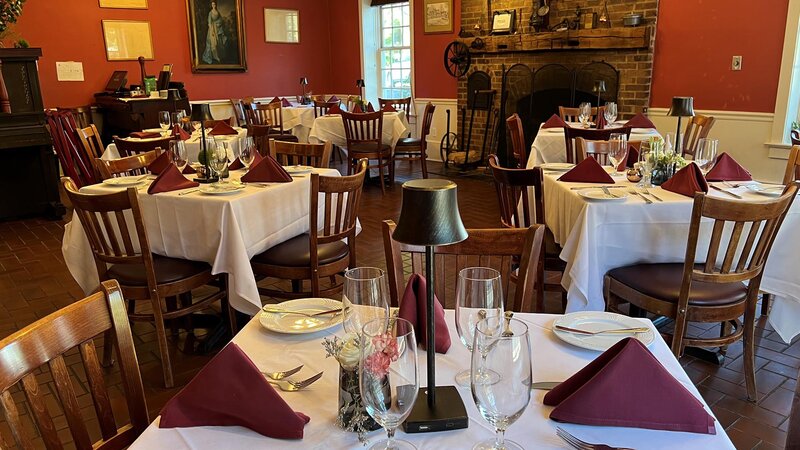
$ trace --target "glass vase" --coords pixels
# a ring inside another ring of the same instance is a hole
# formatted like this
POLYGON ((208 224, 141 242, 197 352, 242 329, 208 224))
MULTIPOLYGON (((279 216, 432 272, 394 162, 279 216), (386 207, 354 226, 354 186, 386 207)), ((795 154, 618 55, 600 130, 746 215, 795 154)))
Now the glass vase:
POLYGON ((338 420, 339 424, 344 430, 352 432, 358 432, 358 422, 361 422, 363 431, 372 431, 382 428, 367 412, 362 400, 359 384, 359 375, 358 366, 351 369, 347 369, 340 366, 339 373, 339 386, 338 405, 339 411, 338 420))
POLYGON ((663 183, 670 179, 674 174, 674 167, 673 163, 668 165, 658 165, 651 171, 651 175, 650 180, 651 184, 655 186, 659 186, 663 183))

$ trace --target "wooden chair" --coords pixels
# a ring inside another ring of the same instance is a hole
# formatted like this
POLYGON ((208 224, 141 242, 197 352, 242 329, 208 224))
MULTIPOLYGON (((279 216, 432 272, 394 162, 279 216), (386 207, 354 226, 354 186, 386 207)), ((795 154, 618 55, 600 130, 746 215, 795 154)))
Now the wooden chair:
POLYGON ((91 106, 79 106, 81 107, 67 108, 60 108, 62 107, 55 108, 59 111, 70 112, 74 118, 76 126, 80 129, 89 127, 93 122, 91 112, 91 106))
POLYGON ((298 142, 298 138, 290 133, 288 133, 283 129, 282 106, 280 102, 264 103, 252 105, 249 111, 251 115, 251 119, 249 123, 253 125, 268 127, 269 133, 274 139, 284 141, 298 142))
MULTIPOLYGON (((537 270, 544 230, 544 225, 534 225, 526 229, 468 229, 468 238, 460 243, 435 247, 436 276, 434 282, 434 292, 445 308, 453 308, 455 304, 455 286, 459 271, 464 268, 477 266, 494 268, 500 272, 504 291, 505 309, 516 311, 530 311, 533 303, 537 308, 542 304, 541 277, 537 270), (512 289, 512 273, 517 269, 517 277, 512 289)), ((392 236, 396 226, 392 220, 385 220, 382 225, 383 237, 392 306, 398 306, 407 282, 403 253, 410 254, 410 274, 417 273, 424 274, 424 247, 404 244, 394 240, 392 236)))
MULTIPOLYGON (((592 141, 579 137, 575 139, 575 149, 576 163, 579 163, 589 156, 594 158, 602 165, 611 165, 611 162, 608 157, 608 151, 611 141, 606 140, 592 141)), ((633 147, 638 151, 640 148, 642 141, 627 141, 626 145, 628 148, 633 147)), ((627 159, 627 151, 625 157, 627 159)))
POLYGON ((94 164, 102 180, 108 179, 113 177, 126 176, 145 175, 149 173, 148 168, 163 151, 159 147, 154 150, 141 154, 121 158, 113 160, 103 160, 99 158, 94 158, 94 164))
POLYGON ((89 240, 100 282, 117 279, 128 302, 128 316, 130 320, 154 322, 162 363, 163 374, 166 387, 173 387, 174 382, 165 326, 166 322, 184 317, 208 307, 212 302, 221 301, 223 314, 227 316, 233 336, 235 330, 234 315, 228 304, 226 274, 212 275, 210 264, 152 254, 135 187, 109 194, 96 195, 79 193, 69 178, 62 178, 62 183, 89 240), (222 287, 197 300, 193 298, 191 291, 206 285, 213 281, 221 282, 222 287), (136 301, 148 301, 152 312, 136 313, 136 301))
MULTIPOLYGON (((77 134, 87 158, 90 162, 101 157, 104 152, 104 147, 101 140, 100 134, 94 124, 90 124, 89 126, 77 130, 77 134)), ((100 179, 100 175, 95 166, 95 179, 100 179)))
POLYGON ((395 147, 394 160, 405 160, 411 163, 414 161, 420 161, 423 178, 428 178, 427 165, 427 136, 429 135, 435 110, 435 106, 430 102, 425 105, 421 135, 419 138, 403 138, 399 139, 395 147))
MULTIPOLYGON (((579 122, 580 109, 576 107, 569 107, 559 106, 559 115, 562 120, 569 122, 579 122)), ((596 122, 598 112, 602 114, 606 108, 602 107, 598 108, 593 106, 591 109, 590 122, 596 122)))
POLYGON ((754 360, 755 313, 763 269, 773 242, 783 220, 797 193, 797 184, 789 185, 781 197, 767 201, 751 202, 732 201, 696 193, 684 263, 640 264, 613 269, 604 276, 604 294, 609 310, 617 310, 621 303, 630 303, 631 307, 674 319, 671 348, 676 357, 681 357, 685 346, 722 347, 744 338, 744 367, 748 396, 751 401, 757 400, 754 360), (720 336, 709 338, 690 337, 686 335, 689 322, 723 323, 720 336), (713 223, 707 254, 698 254, 702 219, 711 219, 713 223), (738 319, 744 314, 744 324, 738 319), (726 223, 731 231, 725 232, 726 223))
POLYGON ((701 138, 706 138, 715 121, 714 117, 699 115, 695 115, 688 121, 685 132, 683 136, 682 149, 682 156, 689 155, 693 157, 695 154, 697 142, 701 138))
POLYGON ((383 129, 383 111, 379 111, 371 113, 361 113, 355 114, 342 111, 342 116, 347 144, 348 162, 348 174, 352 173, 356 161, 363 159, 379 161, 374 165, 368 165, 367 169, 377 168, 379 172, 379 181, 381 186, 382 194, 385 195, 384 168, 388 169, 390 182, 394 183, 394 164, 392 158, 392 148, 388 145, 382 143, 383 129))
POLYGON ((794 145, 791 149, 790 154, 785 171, 783 179, 783 184, 787 185, 792 182, 800 180, 800 145, 794 145))
POLYGON ((328 102, 315 100, 313 104, 315 117, 316 118, 323 116, 328 114, 328 110, 339 103, 335 102, 328 102))
POLYGON ((319 168, 328 168, 329 166, 332 148, 331 142, 327 141, 321 144, 295 143, 269 139, 269 153, 274 158, 282 165, 286 166, 293 165, 304 165, 319 168))
POLYGON ((292 280, 292 291, 267 288, 259 288, 260 294, 280 298, 330 297, 342 291, 342 283, 337 283, 335 279, 336 274, 342 275, 346 269, 356 267, 356 225, 367 162, 362 160, 358 162, 356 174, 342 177, 328 177, 312 173, 309 206, 309 232, 294 237, 251 258, 251 265, 256 276, 269 277, 292 280), (331 282, 328 288, 322 290, 319 280, 328 276, 331 282), (302 291, 302 280, 310 280, 310 291, 302 291), (320 204, 324 205, 324 216, 319 218, 320 204))
POLYGON ((582 128, 564 127, 565 137, 566 162, 570 163, 575 163, 579 162, 578 158, 574 149, 575 147, 574 140, 580 137, 592 141, 608 141, 612 133, 624 133, 629 140, 631 127, 622 127, 610 129, 586 129, 582 128))
MULTIPOLYGON (((489 165, 493 176, 500 208, 502 226, 508 228, 527 228, 535 224, 545 224, 545 207, 543 199, 543 173, 540 167, 529 169, 514 169, 500 167, 498 157, 493 154, 489 156, 489 165)), ((543 291, 558 292, 562 295, 562 304, 566 305, 566 293, 561 285, 561 278, 566 266, 565 262, 560 259, 561 247, 557 244, 551 231, 545 226, 543 240, 543 250, 540 256, 538 272, 540 278, 544 280, 543 291)), ((544 303, 536 305, 536 311, 544 312, 544 303)))
POLYGON ((169 149, 169 143, 173 138, 169 136, 159 139, 135 141, 125 139, 121 139, 116 136, 113 136, 113 140, 120 157, 125 157, 142 154, 153 150, 157 148, 165 149, 169 149))
POLYGON ((252 137, 255 145, 261 155, 264 156, 269 154, 269 140, 273 138, 270 127, 263 125, 250 125, 247 129, 247 136, 252 137))
POLYGON ((506 121, 507 126, 511 140, 513 155, 516 161, 516 168, 525 168, 527 161, 527 152, 523 126, 522 120, 517 113, 513 113, 506 121))
POLYGON ((75 447, 82 449, 121 449, 131 444, 149 426, 149 418, 139 366, 120 288, 115 281, 105 281, 100 287, 100 292, 78 301, 35 322, 0 341, 0 388, 4 417, 18 448, 29 449, 39 448, 41 443, 35 446, 27 425, 33 421, 47 449, 62 449, 61 437, 51 414, 64 413, 75 447), (94 339, 101 334, 116 347, 128 415, 131 422, 118 428, 114 413, 119 410, 112 407, 108 388, 104 379, 104 371, 98 360, 94 339), (74 362, 68 367, 66 361, 74 357, 80 357, 85 375, 85 384, 90 391, 100 435, 100 441, 92 443, 87 422, 95 420, 87 406, 78 401, 71 377, 74 362), (48 396, 48 389, 42 387, 36 375, 46 364, 49 368, 49 376, 42 377, 53 392, 48 396), (17 401, 24 397, 11 394, 15 387, 24 393, 27 413, 19 411, 17 401), (77 347, 80 353, 65 357, 65 353, 77 347))
POLYGON ((390 105, 396 110, 405 112, 407 118, 411 111, 411 97, 407 97, 405 98, 388 99, 380 98, 378 100, 380 109, 383 110, 386 105, 390 105))
POLYGON ((243 128, 247 127, 248 123, 245 104, 242 99, 236 98, 230 98, 230 102, 234 112, 234 117, 236 121, 237 126, 243 128))

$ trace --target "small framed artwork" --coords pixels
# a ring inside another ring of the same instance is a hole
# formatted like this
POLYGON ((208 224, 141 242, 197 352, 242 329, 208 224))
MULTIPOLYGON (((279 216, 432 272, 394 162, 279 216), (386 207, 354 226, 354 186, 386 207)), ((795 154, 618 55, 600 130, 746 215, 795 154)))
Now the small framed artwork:
POLYGON ((493 14, 492 27, 491 34, 510 34, 514 32, 516 21, 516 10, 506 10, 502 11, 495 11, 493 14))
POLYGON ((453 29, 453 0, 424 0, 424 33, 428 34, 443 33, 452 33, 453 29))
POLYGON ((110 61, 116 61, 137 60, 140 56, 148 60, 154 60, 154 55, 151 31, 150 22, 146 21, 114 20, 102 20, 102 24, 107 60, 110 61))
POLYGON ((102 8, 130 9, 147 9, 148 5, 147 0, 99 0, 99 6, 102 8))
POLYGON ((586 13, 583 18, 584 24, 584 29, 592 29, 597 28, 597 21, 598 17, 596 12, 591 12, 593 13, 586 13))
POLYGON ((187 8, 191 56, 191 66, 193 72, 243 72, 247 70, 246 58, 244 14, 243 0, 186 0, 187 8))
POLYGON ((277 9, 264 8, 265 42, 274 43, 299 43, 299 10, 277 9))

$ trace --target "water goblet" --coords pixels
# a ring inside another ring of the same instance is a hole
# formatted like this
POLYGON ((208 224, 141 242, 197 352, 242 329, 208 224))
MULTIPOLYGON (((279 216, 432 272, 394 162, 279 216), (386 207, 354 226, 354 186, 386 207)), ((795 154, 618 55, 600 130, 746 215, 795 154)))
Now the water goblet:
POLYGON ((255 157, 256 148, 252 137, 246 137, 243 143, 240 148, 239 157, 240 162, 245 166, 245 170, 248 171, 255 157))
POLYGON ((344 330, 349 333, 360 333, 365 323, 375 320, 382 320, 385 324, 388 323, 389 314, 388 287, 386 274, 382 269, 371 267, 359 267, 346 271, 343 292, 343 318, 344 330))
POLYGON ((616 121, 617 115, 618 110, 616 102, 608 102, 605 104, 604 115, 606 122, 609 126, 616 121))
POLYGON ((698 165, 704 176, 709 172, 716 162, 717 155, 718 139, 699 138, 696 145, 694 158, 694 162, 698 165))
POLYGON ((223 174, 224 171, 227 166, 228 160, 227 147, 221 143, 215 143, 210 149, 209 165, 214 171, 218 177, 217 185, 220 186, 225 184, 223 174))
MULTIPOLYGON (((483 267, 472 267, 463 269, 459 272, 456 290, 456 299, 455 314, 457 331, 462 343, 471 351, 474 338, 475 324, 486 317, 499 317, 504 314, 501 276, 497 270, 483 267)), ((455 378, 457 384, 464 387, 470 386, 470 369, 465 369, 457 374, 455 378)))
POLYGON ((609 142, 607 155, 615 171, 617 169, 622 161, 622 159, 627 157, 627 136, 623 133, 611 133, 609 137, 609 142))
POLYGON ((182 171, 188 163, 188 159, 186 147, 184 141, 177 139, 170 141, 170 152, 172 160, 180 171, 182 171))
POLYGON ((166 137, 170 128, 172 124, 170 112, 168 111, 158 111, 159 124, 162 131, 162 136, 166 137))
POLYGON ((578 118, 580 123, 581 123, 582 127, 587 128, 590 126, 591 116, 591 103, 585 102, 580 104, 578 108, 579 110, 579 114, 578 118))

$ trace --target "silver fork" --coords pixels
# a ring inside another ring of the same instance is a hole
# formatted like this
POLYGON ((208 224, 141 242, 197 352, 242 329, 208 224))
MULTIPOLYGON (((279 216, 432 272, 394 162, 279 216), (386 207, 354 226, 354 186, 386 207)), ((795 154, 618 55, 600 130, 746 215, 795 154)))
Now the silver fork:
POLYGON ((292 375, 300 371, 303 367, 303 364, 297 367, 290 370, 277 372, 270 372, 262 371, 261 373, 269 378, 273 380, 280 380, 287 377, 292 375))
POLYGON ((647 203, 645 204, 651 204, 654 202, 645 196, 633 188, 629 190, 630 193, 635 195, 639 197, 647 203))
POLYGON ((268 382, 273 385, 277 385, 281 390, 289 392, 293 392, 298 391, 307 387, 315 382, 323 376, 323 372, 321 372, 305 380, 300 381, 284 380, 272 380, 268 378, 267 379, 268 382))
POLYGON ((648 195, 660 202, 663 202, 663 200, 659 197, 651 192, 649 190, 647 187, 642 187, 642 192, 643 190, 644 194, 648 195))
POLYGON ((557 435, 574 448, 578 450, 634 450, 634 449, 619 447, 614 447, 603 444, 592 444, 581 440, 559 427, 557 427, 557 435))
POLYGON ((607 187, 603 186, 601 186, 601 189, 607 197, 612 198, 619 198, 619 196, 615 194, 612 194, 607 187))

